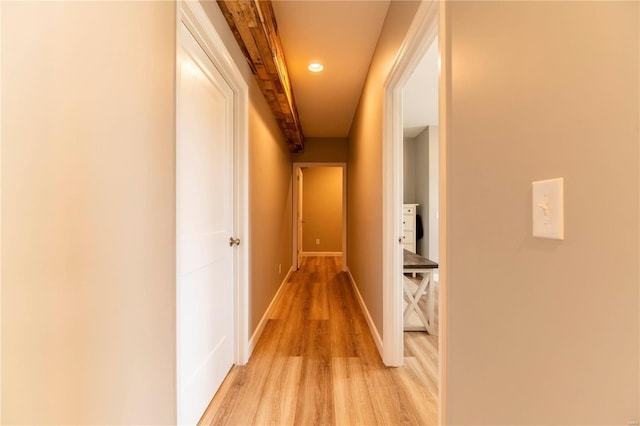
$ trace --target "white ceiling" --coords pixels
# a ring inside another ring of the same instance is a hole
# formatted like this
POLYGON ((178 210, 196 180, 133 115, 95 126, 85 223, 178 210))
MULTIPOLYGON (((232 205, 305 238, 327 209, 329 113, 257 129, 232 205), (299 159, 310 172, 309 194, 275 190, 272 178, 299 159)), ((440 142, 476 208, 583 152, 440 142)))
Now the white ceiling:
POLYGON ((428 126, 439 124, 438 123, 438 39, 436 38, 427 51, 403 89, 403 124, 405 137, 415 137, 428 126))
POLYGON ((347 137, 380 32, 389 4, 389 0, 325 1, 311 0, 296 1, 274 0, 273 5, 288 70, 303 131, 305 137, 347 137), (307 68, 312 61, 324 64, 324 72, 311 73, 307 68))

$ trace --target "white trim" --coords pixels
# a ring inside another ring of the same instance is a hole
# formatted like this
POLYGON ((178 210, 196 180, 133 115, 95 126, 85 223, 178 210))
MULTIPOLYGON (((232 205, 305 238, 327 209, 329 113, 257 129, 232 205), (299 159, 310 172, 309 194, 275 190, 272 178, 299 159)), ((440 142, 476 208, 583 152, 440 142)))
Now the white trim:
MULTIPOLYGON (((292 162, 292 219, 292 265, 297 265, 297 246, 298 242, 297 217, 298 185, 297 174, 297 170, 303 167, 342 167, 342 185, 343 183, 342 196, 342 252, 337 254, 329 254, 326 256, 333 256, 342 255, 342 261, 343 271, 347 271, 347 163, 343 162, 292 162)), ((321 254, 306 254, 306 256, 323 256, 321 254)), ((302 252, 300 256, 305 256, 302 252)), ((308 253, 315 253, 313 252, 305 252, 308 253)))
MULTIPOLYGON (((233 236, 239 238, 242 244, 234 249, 233 264, 233 320, 234 334, 233 339, 234 363, 238 365, 246 364, 248 357, 249 339, 248 335, 249 313, 249 260, 248 189, 248 121, 249 91, 247 83, 199 2, 189 1, 179 1, 176 5, 176 82, 180 81, 180 65, 178 61, 178 51, 181 41, 180 30, 182 22, 212 62, 229 86, 233 94, 233 155, 234 159, 233 196, 234 213, 233 218, 233 236)), ((177 403, 177 418, 181 419, 180 384, 179 369, 176 369, 177 403)), ((176 83, 176 117, 180 116, 180 87, 176 83)), ((178 329, 176 328, 176 366, 180 356, 178 329)), ((176 168, 177 166, 177 144, 180 139, 180 131, 176 118, 176 168)), ((179 249, 179 240, 177 236, 178 212, 176 212, 176 254, 179 249)), ((176 327, 178 320, 178 289, 176 285, 176 327)), ((176 280, 179 276, 179 266, 176 264, 176 280)), ((178 194, 176 186, 176 207, 178 202, 178 194)))
POLYGON ((248 146, 248 119, 249 91, 248 86, 241 72, 199 2, 189 1, 181 1, 179 5, 180 11, 180 19, 192 33, 233 90, 235 99, 234 124, 235 170, 234 187, 235 185, 234 197, 235 211, 234 226, 235 234, 242 242, 236 250, 235 265, 234 321, 235 325, 235 363, 242 366, 248 361, 249 353, 249 338, 248 334, 249 314, 249 284, 250 280, 249 263, 249 252, 250 240, 249 229, 248 146))
POLYGON ((294 162, 292 163, 294 166, 305 167, 341 167, 346 166, 347 162, 294 162))
POLYGON ((368 326, 373 338, 379 352, 382 353, 383 343, 382 339, 375 325, 365 302, 364 301, 353 276, 351 272, 347 266, 346 271, 347 273, 354 292, 364 315, 368 326))
MULTIPOLYGON (((2 189, 2 132, 2 88, 2 57, 1 53, 2 39, 2 33, 0 30, 0 424, 5 424, 2 420, 2 364, 2 308, 1 310, 2 302, 2 189)), ((2 20, 2 1, 0 1, 0 27, 2 20)))
POLYGON ((341 252, 302 252, 299 254, 303 257, 313 257, 311 256, 320 257, 341 256, 344 254, 341 252))
POLYGON ((439 247, 438 260, 439 298, 438 302, 439 314, 439 397, 438 416, 440 425, 447 425, 446 397, 447 393, 447 362, 448 290, 448 262, 447 249, 448 203, 447 180, 447 154, 448 144, 449 106, 450 82, 449 74, 451 57, 450 46, 446 36, 449 30, 447 26, 448 4, 444 3, 441 7, 439 21, 439 49, 441 62, 440 66, 439 95, 439 223, 439 247))
POLYGON ((403 360, 402 271, 402 245, 397 242, 402 234, 401 223, 402 196, 403 138, 402 115, 402 90, 426 51, 437 35, 439 2, 422 1, 411 24, 404 42, 384 83, 383 158, 383 343, 382 357, 386 366, 402 366, 403 360))
POLYGON ((250 339, 249 344, 249 356, 251 356, 256 345, 264 330, 274 308, 281 297, 292 273, 295 271, 295 268, 292 266, 281 283, 277 291, 264 314, 250 339))
POLYGON ((343 185, 342 220, 342 263, 343 271, 347 271, 347 210, 348 206, 347 199, 347 168, 346 163, 343 169, 342 181, 343 185))
POLYGON ((292 255, 294 258, 292 264, 296 270, 299 270, 301 265, 301 259, 300 252, 302 251, 301 242, 302 238, 299 233, 303 223, 300 217, 299 207, 303 204, 300 198, 301 192, 304 197, 304 183, 300 186, 300 182, 304 180, 304 175, 301 168, 297 168, 293 165, 292 177, 293 181, 292 206, 292 217, 293 221, 292 224, 293 228, 292 235, 292 255))
POLYGON ((390 366, 403 365, 402 283, 402 251, 396 242, 401 231, 400 210, 402 203, 402 163, 403 159, 402 110, 402 90, 424 54, 438 35, 441 55, 441 64, 439 88, 440 175, 440 243, 439 264, 440 268, 439 323, 439 366, 440 372, 439 395, 439 424, 446 424, 445 400, 446 390, 446 325, 447 321, 446 306, 446 194, 446 109, 448 105, 446 86, 449 55, 445 29, 446 19, 446 2, 434 2, 422 0, 398 54, 384 84, 383 193, 383 338, 384 345, 383 356, 384 363, 390 366))

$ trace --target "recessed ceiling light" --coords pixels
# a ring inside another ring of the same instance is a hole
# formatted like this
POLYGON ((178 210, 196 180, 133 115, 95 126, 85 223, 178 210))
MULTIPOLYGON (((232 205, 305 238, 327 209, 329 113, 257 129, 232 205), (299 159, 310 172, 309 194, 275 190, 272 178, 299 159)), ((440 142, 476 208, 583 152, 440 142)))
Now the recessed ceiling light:
POLYGON ((308 67, 309 70, 313 72, 321 72, 324 68, 322 64, 318 63, 311 63, 308 67))

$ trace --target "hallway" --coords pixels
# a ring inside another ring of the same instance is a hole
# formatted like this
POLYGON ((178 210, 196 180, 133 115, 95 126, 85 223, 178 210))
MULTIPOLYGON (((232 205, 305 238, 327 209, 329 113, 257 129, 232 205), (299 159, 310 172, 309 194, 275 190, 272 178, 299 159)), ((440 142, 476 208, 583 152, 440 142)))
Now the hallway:
POLYGON ((382 363, 346 273, 342 272, 340 257, 307 257, 300 270, 292 275, 262 335, 248 364, 241 367, 234 366, 202 418, 199 424, 232 425, 263 424, 283 425, 292 424, 330 424, 351 425, 395 424, 420 425, 437 424, 437 376, 438 342, 437 337, 418 332, 405 334, 405 366, 400 368, 386 368, 382 363))

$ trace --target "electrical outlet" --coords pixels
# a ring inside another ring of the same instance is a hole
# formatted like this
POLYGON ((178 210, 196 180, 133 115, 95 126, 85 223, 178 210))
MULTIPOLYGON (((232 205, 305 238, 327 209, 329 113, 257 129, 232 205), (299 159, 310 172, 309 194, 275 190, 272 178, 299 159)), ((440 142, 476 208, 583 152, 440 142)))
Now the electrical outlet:
POLYGON ((320 239, 316 239, 316 245, 319 245, 320 243, 320 239))

